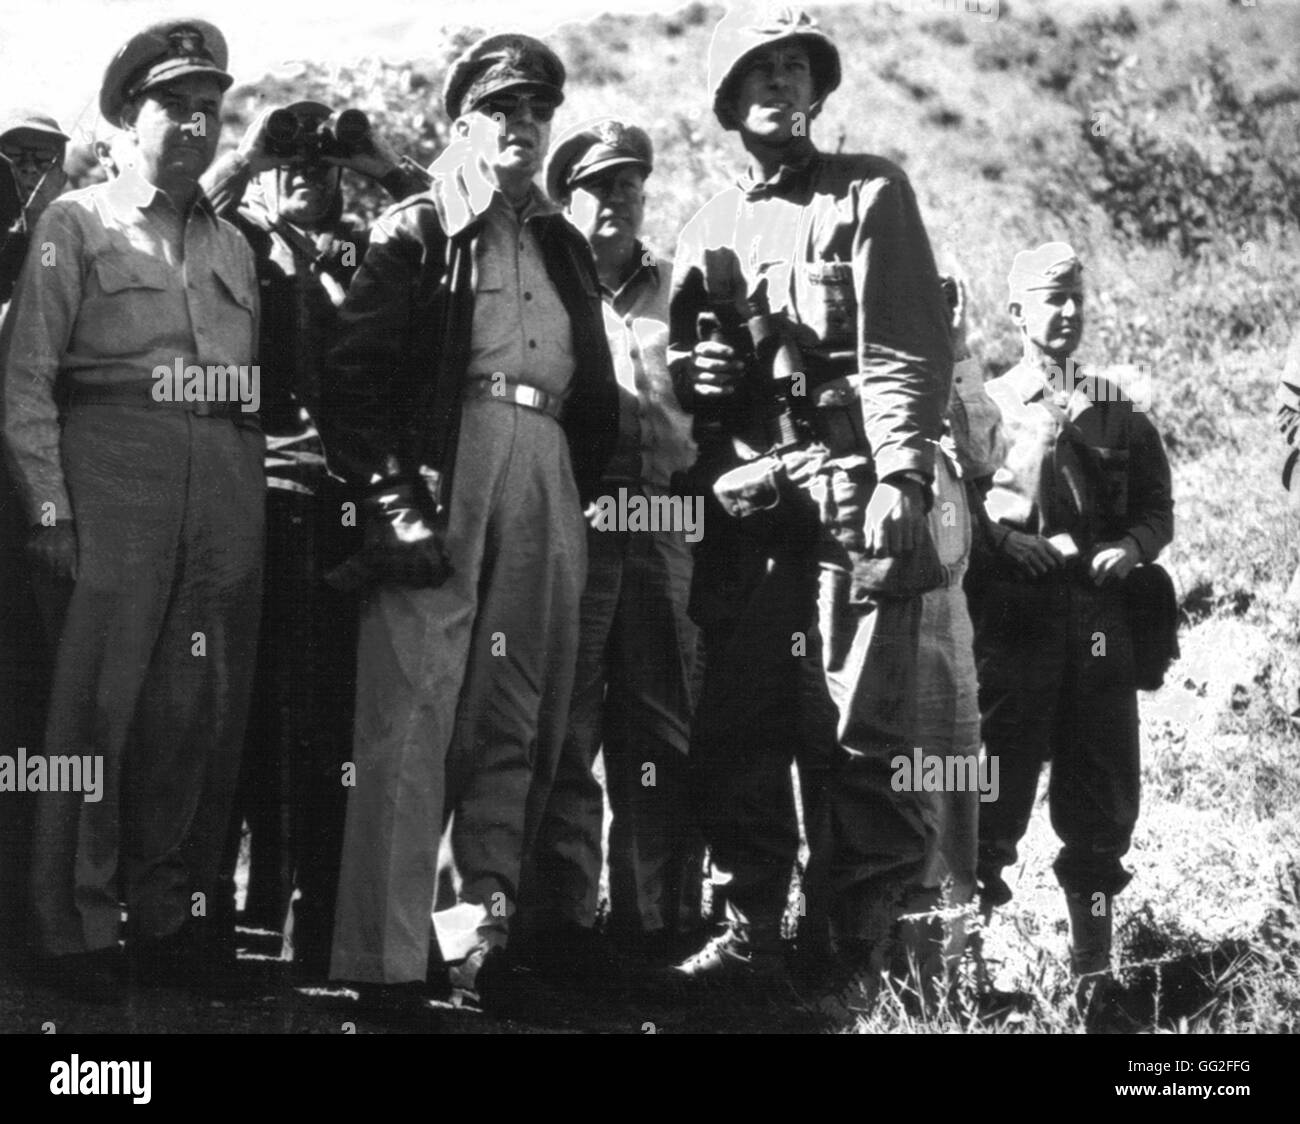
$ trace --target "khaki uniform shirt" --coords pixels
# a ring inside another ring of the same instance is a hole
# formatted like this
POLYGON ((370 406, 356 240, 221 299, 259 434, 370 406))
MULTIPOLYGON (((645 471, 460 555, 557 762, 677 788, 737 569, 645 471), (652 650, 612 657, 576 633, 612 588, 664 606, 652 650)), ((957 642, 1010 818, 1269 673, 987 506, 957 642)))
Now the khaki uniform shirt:
POLYGON ((604 476, 608 482, 644 482, 667 487, 673 474, 691 466, 696 450, 690 435, 691 421, 675 400, 666 365, 667 322, 672 262, 666 259, 646 259, 646 250, 639 242, 635 250, 639 265, 616 292, 603 290, 606 328, 620 393, 619 443, 604 476))
POLYGON ((519 216, 498 191, 484 214, 485 226, 475 251, 476 284, 469 375, 487 377, 501 371, 509 380, 525 383, 555 395, 563 395, 568 389, 575 370, 571 328, 567 312, 546 271, 537 238, 528 221, 535 216, 556 211, 535 187, 532 196, 519 216))
POLYGON ((29 255, 0 335, 0 368, 4 373, 5 445, 30 520, 38 522, 48 501, 60 521, 73 517, 60 463, 58 391, 128 383, 151 389, 155 367, 251 365, 256 362, 258 303, 253 253, 235 228, 217 217, 203 197, 183 216, 168 197, 130 169, 113 181, 72 193, 52 202, 36 227, 29 255))

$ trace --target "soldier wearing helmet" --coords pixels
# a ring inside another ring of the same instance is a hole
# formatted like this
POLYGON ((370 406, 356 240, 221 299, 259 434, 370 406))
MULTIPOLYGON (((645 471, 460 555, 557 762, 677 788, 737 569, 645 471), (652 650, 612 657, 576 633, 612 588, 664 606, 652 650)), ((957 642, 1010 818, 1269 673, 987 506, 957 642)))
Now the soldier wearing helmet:
POLYGON ((783 974, 780 927, 799 838, 789 776, 791 757, 799 762, 810 848, 800 943, 818 947, 831 937, 850 985, 871 993, 887 963, 935 953, 901 920, 918 888, 927 847, 921 794, 893 792, 888 762, 913 747, 921 593, 942 579, 926 524, 935 452, 952 373, 948 315, 911 184, 900 168, 876 156, 820 153, 812 141, 811 126, 841 77, 838 51, 825 31, 799 9, 744 6, 729 11, 715 30, 708 64, 716 118, 741 141, 749 168, 694 215, 678 240, 670 314, 670 356, 680 400, 695 413, 701 461, 695 479, 719 499, 697 552, 692 611, 705 633, 705 678, 691 753, 701 772, 702 818, 718 880, 727 884, 728 922, 724 932, 676 969, 690 979, 768 981, 783 974), (829 925, 813 921, 825 906, 829 925))

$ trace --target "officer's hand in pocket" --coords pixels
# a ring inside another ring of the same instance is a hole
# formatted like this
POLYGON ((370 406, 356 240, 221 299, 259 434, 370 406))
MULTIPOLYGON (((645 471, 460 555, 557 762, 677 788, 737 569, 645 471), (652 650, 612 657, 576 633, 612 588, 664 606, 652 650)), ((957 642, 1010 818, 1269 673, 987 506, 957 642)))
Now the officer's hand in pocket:
POLYGON ((78 546, 77 537, 73 524, 68 520, 52 526, 39 526, 33 529, 26 548, 28 556, 32 562, 52 577, 72 581, 76 581, 78 564, 78 546))
POLYGON ((737 356, 734 348, 727 344, 706 340, 698 342, 692 352, 692 383, 695 394, 702 398, 720 398, 734 394, 744 373, 744 366, 737 356))

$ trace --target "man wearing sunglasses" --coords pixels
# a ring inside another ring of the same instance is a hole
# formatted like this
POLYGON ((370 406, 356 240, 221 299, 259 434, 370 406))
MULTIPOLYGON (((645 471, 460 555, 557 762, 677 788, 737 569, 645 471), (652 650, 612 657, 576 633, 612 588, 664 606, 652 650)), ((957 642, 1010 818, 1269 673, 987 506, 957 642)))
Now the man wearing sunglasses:
POLYGON ((68 138, 53 117, 32 109, 15 109, 0 121, 0 153, 8 166, 3 172, 17 192, 18 213, 5 216, 5 222, 0 227, 0 305, 8 301, 25 257, 29 234, 50 202, 62 194, 68 183, 63 166, 68 138))
MULTIPOLYGON (((53 172, 60 191, 67 180, 61 175, 68 137, 53 118, 36 110, 20 109, 11 112, 0 124, 0 151, 13 167, 24 202, 30 201, 43 179, 53 172)), ((50 198, 58 196, 57 190, 50 198)))
POLYGON ((563 98, 564 66, 545 43, 506 33, 475 42, 450 68, 443 95, 460 164, 434 165, 435 187, 387 212, 372 231, 371 246, 342 307, 340 337, 326 365, 321 430, 332 469, 363 489, 360 562, 377 582, 362 605, 353 763, 331 964, 333 978, 390 986, 419 1005, 426 981, 438 847, 446 811, 452 815, 452 853, 461 881, 456 946, 443 917, 435 920, 454 986, 494 1006, 526 842, 534 833, 565 730, 577 649, 579 604, 586 573, 585 503, 593 499, 619 425, 617 391, 603 324, 598 282, 588 245, 533 182, 549 146, 551 117, 563 98))

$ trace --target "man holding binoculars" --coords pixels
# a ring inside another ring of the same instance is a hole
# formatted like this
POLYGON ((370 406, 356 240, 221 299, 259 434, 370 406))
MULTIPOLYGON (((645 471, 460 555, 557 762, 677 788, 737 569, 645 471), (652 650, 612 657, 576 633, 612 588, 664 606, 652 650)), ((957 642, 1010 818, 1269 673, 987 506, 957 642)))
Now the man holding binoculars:
POLYGON ((346 499, 331 486, 317 429, 320 366, 336 332, 337 309, 368 244, 367 235, 343 219, 342 168, 348 168, 379 181, 397 199, 427 188, 428 176, 372 133, 365 113, 307 100, 261 112, 235 151, 216 162, 202 183, 217 211, 237 225, 254 250, 262 303, 260 416, 267 440, 267 539, 262 631, 243 770, 223 866, 222 911, 226 936, 233 940, 233 881, 242 824, 247 819, 252 836, 250 879, 244 917, 250 926, 285 932, 299 982, 323 977, 328 966, 345 799, 340 770, 351 750, 356 598, 326 587, 320 575, 342 556, 346 499))

